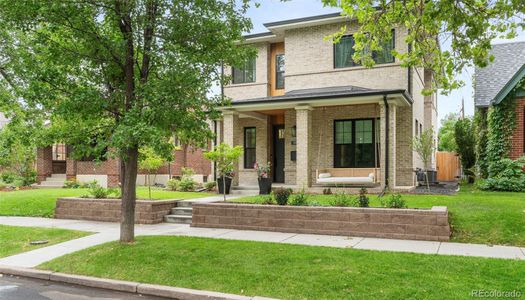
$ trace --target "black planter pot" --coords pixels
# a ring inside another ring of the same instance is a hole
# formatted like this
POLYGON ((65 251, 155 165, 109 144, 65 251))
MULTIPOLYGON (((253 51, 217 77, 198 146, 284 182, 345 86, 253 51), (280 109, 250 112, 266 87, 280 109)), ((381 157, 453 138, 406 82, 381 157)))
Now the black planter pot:
POLYGON ((417 172, 417 181, 418 181, 420 185, 426 185, 426 177, 429 177, 428 178, 428 183, 431 184, 437 183, 437 171, 433 170, 429 170, 425 171, 421 170, 417 172), (426 176, 425 175, 426 172, 426 176))
POLYGON ((225 195, 226 194, 230 194, 230 190, 232 179, 233 178, 227 177, 219 177, 217 180, 219 194, 224 194, 224 187, 223 178, 227 179, 225 181, 226 187, 225 185, 226 191, 225 195))
POLYGON ((259 190, 259 194, 262 195, 266 195, 271 193, 272 183, 270 178, 258 178, 259 190))

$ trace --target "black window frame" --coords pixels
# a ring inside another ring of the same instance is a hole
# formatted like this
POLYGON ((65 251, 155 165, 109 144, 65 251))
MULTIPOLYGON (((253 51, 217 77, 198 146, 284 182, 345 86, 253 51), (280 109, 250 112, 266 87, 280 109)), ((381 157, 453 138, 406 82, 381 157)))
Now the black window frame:
POLYGON ((252 83, 256 82, 256 58, 251 58, 246 61, 242 67, 238 67, 232 66, 232 84, 239 84, 252 83), (236 72, 242 72, 242 80, 240 81, 236 81, 237 76, 235 76, 236 72), (247 74, 248 70, 253 72, 252 79, 247 79, 247 74), (251 69, 247 67, 249 67, 250 65, 251 69))
POLYGON ((377 153, 377 147, 379 143, 376 136, 377 130, 377 118, 359 118, 355 119, 341 119, 333 120, 333 168, 372 168, 379 167, 379 153, 377 153), (360 166, 356 164, 355 158, 357 145, 356 140, 356 121, 372 121, 372 142, 374 149, 374 160, 370 166, 360 166), (353 157, 351 164, 347 166, 343 166, 339 164, 340 161, 337 150, 337 141, 337 122, 348 122, 349 120, 352 124, 351 135, 351 144, 346 145, 352 145, 350 151, 350 156, 353 157))
POLYGON ((244 169, 254 169, 254 165, 256 161, 256 146, 257 142, 256 141, 257 133, 256 127, 244 127, 243 145, 244 149, 243 154, 244 152, 244 169), (254 130, 253 134, 255 137, 255 141, 253 147, 248 147, 247 142, 247 131, 250 130, 254 130), (250 158, 249 155, 253 155, 253 162, 249 163, 248 159, 250 158), (251 151, 246 151, 249 150, 251 151))
MULTIPOLYGON (((357 67, 362 65, 360 63, 356 63, 352 58, 351 61, 351 65, 339 66, 338 67, 336 63, 337 51, 337 47, 341 42, 342 39, 351 38, 353 38, 354 34, 350 34, 346 35, 343 35, 340 39, 339 43, 335 44, 333 44, 333 68, 335 69, 339 69, 357 67)), ((377 62, 376 59, 377 55, 377 51, 373 51, 372 54, 372 58, 374 59, 375 63, 380 65, 382 64, 386 64, 393 63, 395 62, 395 58, 392 54, 392 59, 391 61, 381 62, 377 62)), ((396 42, 395 37, 395 29, 392 29, 392 37, 390 41, 392 44, 392 49, 390 50, 395 50, 395 46, 396 42)), ((351 57, 356 52, 354 51, 352 46, 352 50, 351 57)))
POLYGON ((276 54, 275 57, 275 88, 276 90, 280 90, 285 88, 285 71, 279 72, 278 69, 278 57, 283 57, 283 61, 284 60, 285 54, 283 53, 279 54, 276 54), (279 85, 279 79, 278 81, 279 75, 281 72, 282 74, 282 86, 279 85))

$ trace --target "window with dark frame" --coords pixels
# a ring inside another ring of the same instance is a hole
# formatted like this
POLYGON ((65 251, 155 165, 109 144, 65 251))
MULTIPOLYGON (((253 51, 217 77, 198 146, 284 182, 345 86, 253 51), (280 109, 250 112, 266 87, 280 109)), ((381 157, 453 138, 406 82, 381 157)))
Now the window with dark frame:
POLYGON ((244 130, 244 168, 247 169, 253 169, 256 161, 256 128, 254 127, 245 127, 244 130))
POLYGON ((419 131, 419 125, 418 120, 415 120, 415 135, 416 137, 419 136, 418 129, 419 131))
POLYGON ((275 70, 276 74, 275 79, 275 89, 284 89, 285 79, 284 80, 285 70, 285 58, 284 54, 277 54, 275 58, 275 70))
POLYGON ((255 58, 251 58, 244 63, 244 65, 237 67, 232 67, 232 83, 235 84, 250 83, 255 82, 256 75, 255 58))
POLYGON ((376 121, 373 119, 356 119, 352 120, 334 120, 334 167, 339 168, 378 167, 378 162, 376 154, 376 143, 375 131, 376 121))
MULTIPOLYGON (((351 67, 361 65, 353 61, 352 57, 355 52, 354 48, 355 42, 353 35, 348 35, 341 37, 339 43, 334 44, 334 68, 340 68, 351 67)), ((377 64, 392 63, 394 62, 394 57, 392 54, 392 50, 395 49, 395 30, 392 30, 392 36, 391 40, 386 42, 383 46, 381 51, 372 51, 372 57, 377 64)))

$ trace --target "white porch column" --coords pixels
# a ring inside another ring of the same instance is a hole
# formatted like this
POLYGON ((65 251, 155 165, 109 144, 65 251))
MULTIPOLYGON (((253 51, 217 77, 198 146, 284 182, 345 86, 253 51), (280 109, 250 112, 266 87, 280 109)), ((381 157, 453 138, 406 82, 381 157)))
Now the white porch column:
MULTIPOLYGON (((238 145, 239 117, 237 111, 223 111, 223 142, 228 145, 232 147, 238 145)), ((239 181, 239 164, 236 164, 234 170, 236 175, 233 179, 232 185, 237 186, 239 181)))
POLYGON ((380 155, 381 185, 384 187, 386 183, 386 154, 388 150, 388 168, 389 186, 392 190, 396 184, 396 128, 397 108, 394 103, 388 102, 389 118, 387 125, 386 108, 382 102, 380 105, 380 139, 381 151, 380 155), (388 128, 388 146, 386 136, 387 126, 388 128))
POLYGON ((312 131, 312 118, 311 114, 312 108, 309 106, 300 106, 296 107, 296 139, 297 140, 296 149, 297 153, 296 158, 296 184, 298 188, 307 188, 311 186, 311 154, 311 145, 310 147, 312 131))

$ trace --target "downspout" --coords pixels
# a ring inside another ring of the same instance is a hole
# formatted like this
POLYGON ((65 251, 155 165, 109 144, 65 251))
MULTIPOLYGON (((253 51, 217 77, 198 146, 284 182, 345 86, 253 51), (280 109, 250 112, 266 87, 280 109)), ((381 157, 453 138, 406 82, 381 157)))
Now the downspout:
POLYGON ((388 188, 389 184, 389 131, 389 107, 386 94, 384 94, 383 97, 383 101, 385 108, 385 143, 384 147, 385 151, 385 186, 380 196, 382 196, 388 188))

